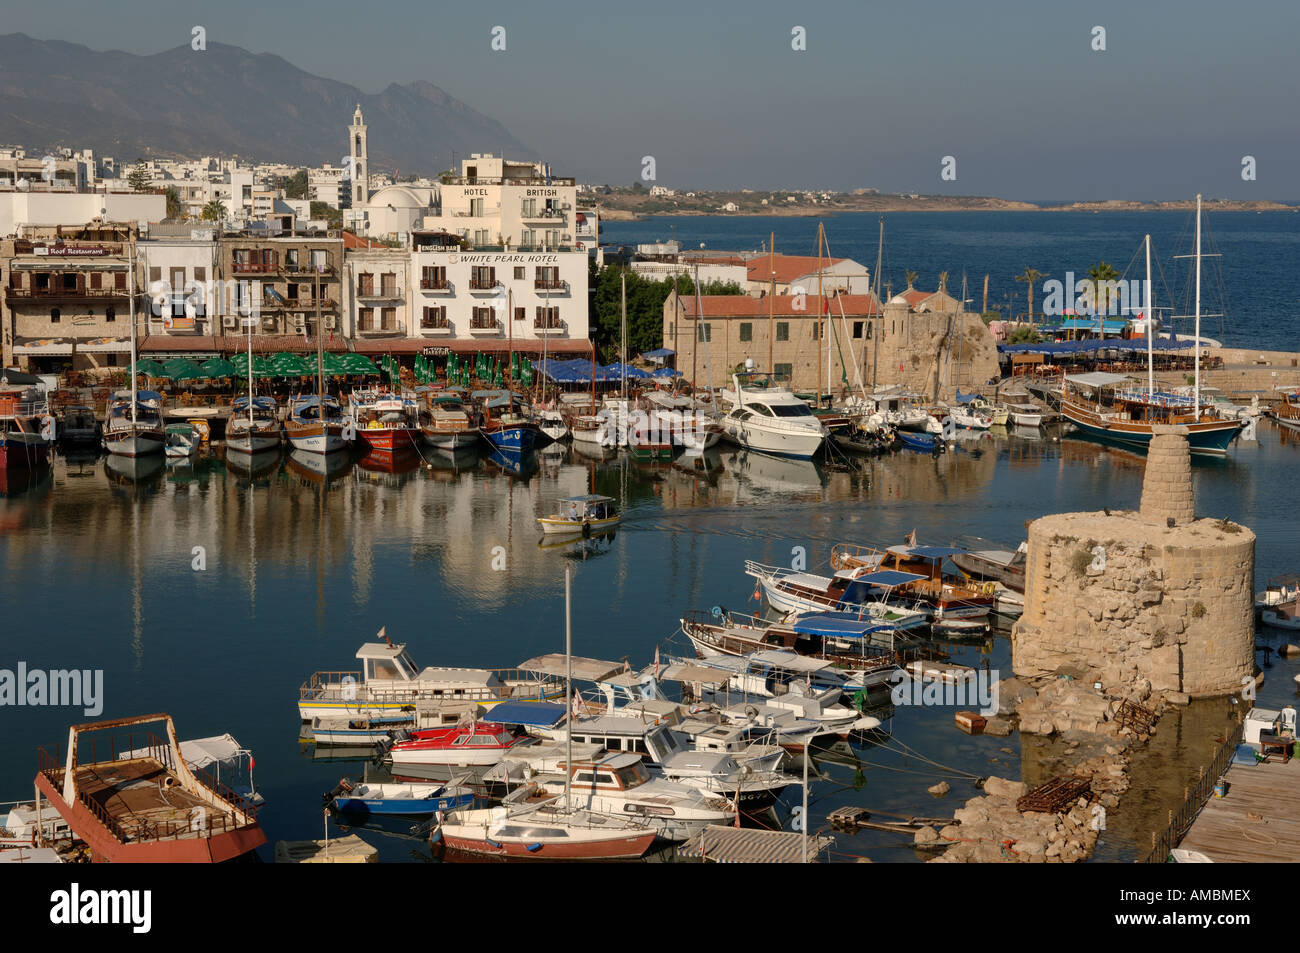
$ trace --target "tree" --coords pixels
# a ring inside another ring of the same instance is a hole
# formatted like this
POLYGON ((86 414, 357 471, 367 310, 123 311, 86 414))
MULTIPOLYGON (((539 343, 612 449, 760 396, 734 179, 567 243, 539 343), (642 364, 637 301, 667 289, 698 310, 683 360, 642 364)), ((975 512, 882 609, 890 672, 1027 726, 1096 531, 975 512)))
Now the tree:
POLYGON ((301 169, 285 181, 284 188, 286 197, 292 199, 304 199, 308 197, 309 184, 308 179, 308 173, 306 169, 301 169))
POLYGON ((170 220, 176 220, 182 217, 183 211, 178 190, 174 187, 169 186, 165 191, 166 203, 166 218, 170 220))
POLYGON ((1035 283, 1050 276, 1035 269, 1027 267, 1023 274, 1015 276, 1015 281, 1022 282, 1027 284, 1027 299, 1029 315, 1029 320, 1032 327, 1034 317, 1033 300, 1033 291, 1035 283))
POLYGON ((1014 329, 1008 336, 1007 343, 1011 345, 1026 343, 1041 343, 1041 335, 1031 327, 1025 327, 1021 326, 1014 329))
POLYGON ((211 200, 204 205, 201 214, 201 218, 206 221, 214 221, 219 222, 224 221, 226 214, 225 206, 219 200, 211 200))
MULTIPOLYGON (((674 290, 683 298, 695 295, 695 285, 690 277, 685 275, 657 280, 647 279, 630 270, 612 266, 596 271, 593 262, 590 280, 592 291, 593 339, 605 363, 620 359, 620 304, 621 278, 626 274, 627 316, 628 331, 627 350, 629 358, 642 352, 664 346, 663 333, 663 304, 674 290)), ((744 291, 735 283, 701 282, 701 295, 744 295, 744 291)))
POLYGON ((326 219, 331 227, 341 227, 342 223, 342 215, 341 211, 322 201, 312 201, 310 204, 310 215, 312 219, 326 219))
POLYGON ((911 270, 905 270, 906 290, 911 291, 917 278, 919 277, 919 273, 911 270))
POLYGON ((1092 307, 1092 313, 1104 315, 1109 312, 1109 304, 1111 289, 1106 284, 1120 278, 1120 273, 1107 262, 1102 261, 1088 269, 1088 273, 1090 277, 1089 283, 1092 289, 1091 301, 1092 307))
POLYGON ((142 165, 137 165, 128 175, 127 181, 130 188, 134 191, 139 192, 144 191, 150 187, 151 183, 151 177, 149 171, 142 165))

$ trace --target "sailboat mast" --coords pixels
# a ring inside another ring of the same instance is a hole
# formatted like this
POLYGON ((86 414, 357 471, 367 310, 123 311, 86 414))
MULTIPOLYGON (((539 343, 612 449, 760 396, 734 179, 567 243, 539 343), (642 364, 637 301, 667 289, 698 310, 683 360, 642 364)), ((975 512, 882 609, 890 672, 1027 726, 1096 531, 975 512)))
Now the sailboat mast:
POLYGON ((316 316, 316 328, 318 359, 318 412, 322 427, 322 446, 323 450, 328 448, 328 431, 324 406, 323 363, 323 347, 321 331, 320 282, 320 271, 318 266, 314 273, 314 293, 316 316))
POLYGON ((134 281, 137 250, 133 244, 131 250, 131 259, 129 269, 129 318, 131 327, 130 342, 131 376, 131 411, 132 437, 135 437, 134 428, 137 421, 136 403, 137 399, 136 362, 137 364, 136 339, 135 297, 134 281))
POLYGON ((816 409, 821 409, 821 375, 822 371, 821 348, 822 318, 823 301, 822 294, 822 254, 823 226, 819 222, 818 231, 818 299, 816 322, 814 326, 815 350, 817 354, 817 368, 815 405, 816 409))
POLYGON ((251 431, 253 424, 253 363, 252 340, 252 319, 248 316, 243 316, 243 321, 248 333, 248 372, 249 406, 250 442, 250 451, 253 445, 251 441, 251 431))
POLYGON ((571 564, 565 564, 565 647, 566 669, 565 683, 566 687, 566 737, 565 808, 569 810, 572 770, 572 730, 573 708, 571 665, 571 564))
POLYGON ((1153 292, 1151 274, 1151 240, 1148 232, 1145 239, 1146 285, 1146 300, 1145 304, 1146 312, 1147 351, 1148 375, 1148 400, 1153 399, 1154 391, 1153 348, 1153 323, 1154 319, 1153 302, 1153 292))
POLYGON ((872 377, 873 393, 877 384, 878 355, 880 338, 883 334, 883 303, 880 295, 882 262, 883 258, 883 216, 880 217, 879 224, 878 255, 876 265, 874 298, 876 303, 879 307, 876 314, 876 320, 882 323, 882 328, 873 328, 875 333, 871 335, 872 341, 873 369, 872 377))
POLYGON ((1195 354, 1194 393, 1195 419, 1199 423, 1201 412, 1200 385, 1201 327, 1201 283, 1202 263, 1201 230, 1202 196, 1198 192, 1197 196, 1196 219, 1196 268, 1195 291, 1195 354))
POLYGON ((769 359, 767 371, 773 374, 775 369, 774 358, 774 311, 775 289, 774 250, 775 235, 773 230, 770 235, 769 250, 769 266, 770 278, 769 301, 769 359))
POLYGON ((626 272, 624 271, 620 274, 621 288, 621 335, 620 342, 621 397, 626 401, 626 340, 627 330, 626 299, 626 272))
MULTIPOLYGON (((508 338, 509 358, 506 377, 508 391, 513 392, 513 379, 512 375, 514 351, 513 350, 513 305, 512 288, 508 292, 508 297, 507 312, 505 317, 508 330, 508 338)), ((513 410, 513 400, 509 406, 513 410)))

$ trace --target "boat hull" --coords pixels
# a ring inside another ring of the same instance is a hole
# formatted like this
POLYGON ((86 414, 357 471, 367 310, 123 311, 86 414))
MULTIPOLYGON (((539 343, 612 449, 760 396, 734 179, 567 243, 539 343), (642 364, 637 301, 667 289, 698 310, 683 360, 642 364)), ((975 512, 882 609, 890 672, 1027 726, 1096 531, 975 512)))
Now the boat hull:
POLYGON ((728 435, 732 441, 747 449, 769 454, 800 459, 809 459, 817 453, 825 439, 824 433, 817 431, 772 431, 744 424, 734 425, 726 425, 728 435))
POLYGON ((478 442, 480 434, 479 430, 475 428, 469 428, 458 430, 445 430, 426 427, 421 430, 423 440, 428 444, 436 448, 452 450, 470 446, 478 442))
POLYGON ((130 457, 146 456, 164 451, 165 433, 160 429, 158 430, 111 433, 107 434, 104 439, 105 446, 110 453, 130 457))
POLYGON ((622 517, 616 516, 603 519, 573 521, 552 516, 538 518, 538 522, 546 535, 594 535, 616 526, 620 523, 622 517))
POLYGON ((474 802, 474 794, 464 794, 424 798, 379 798, 344 796, 335 797, 332 804, 339 813, 355 816, 412 816, 429 815, 468 806, 474 802))
POLYGON ((391 452, 413 448, 420 432, 414 428, 376 428, 372 429, 358 429, 357 438, 368 450, 377 451, 391 452))
POLYGON ((459 829, 444 827, 442 831, 442 841, 450 849, 474 854, 547 860, 604 860, 635 859, 643 856, 656 840, 654 832, 605 839, 568 842, 538 841, 528 842, 522 839, 494 839, 486 835, 459 833, 459 829))
POLYGON ((247 431, 237 432, 233 434, 228 429, 225 443, 227 448, 251 454, 267 450, 280 448, 281 440, 280 432, 247 431))
POLYGON ((29 435, 0 434, 0 469, 25 469, 37 467, 48 461, 48 443, 37 435, 35 440, 23 439, 29 435))
POLYGON ((308 433, 304 431, 289 433, 289 442, 294 449, 312 453, 327 453, 343 449, 347 446, 347 441, 344 439, 341 426, 335 427, 331 425, 325 433, 321 433, 320 428, 313 428, 314 433, 308 433))
MULTIPOLYGON (((1100 439, 1145 448, 1149 445, 1153 435, 1149 425, 1120 421, 1106 421, 1093 414, 1080 410, 1069 402, 1062 402, 1062 414, 1085 434, 1100 439)), ((1240 435, 1243 425, 1240 420, 1214 421, 1185 424, 1190 452, 1203 455, 1224 456, 1232 442, 1240 435)))
POLYGON ((513 425, 482 430, 482 436, 493 449, 515 453, 527 452, 535 445, 538 431, 535 426, 513 425))

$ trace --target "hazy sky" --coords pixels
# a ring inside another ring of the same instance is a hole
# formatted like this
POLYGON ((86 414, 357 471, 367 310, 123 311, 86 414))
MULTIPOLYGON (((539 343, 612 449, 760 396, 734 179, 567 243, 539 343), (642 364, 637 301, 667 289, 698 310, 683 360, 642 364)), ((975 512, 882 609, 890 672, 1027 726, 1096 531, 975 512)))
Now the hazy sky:
POLYGON ((390 83, 425 79, 495 119, 551 160, 557 173, 626 185, 638 178, 643 155, 655 156, 658 183, 674 187, 816 187, 988 195, 1026 199, 1189 198, 1198 191, 1215 197, 1289 199, 1300 197, 1300 71, 1295 46, 1300 34, 1300 2, 1090 2, 919 0, 908 2, 682 2, 446 4, 427 0, 292 3, 162 0, 112 4, 89 0, 48 0, 0 13, 0 30, 144 54, 188 43, 192 25, 203 24, 210 39, 282 56, 302 69, 378 92, 390 83), (506 51, 491 50, 492 28, 506 28, 506 51), (1257 181, 1242 181, 1242 159, 1255 157, 1257 181), (956 181, 939 177, 944 156, 956 159, 956 181), (791 49, 793 27, 806 28, 807 50, 791 49), (1105 27, 1105 52, 1093 51, 1093 27, 1105 27))

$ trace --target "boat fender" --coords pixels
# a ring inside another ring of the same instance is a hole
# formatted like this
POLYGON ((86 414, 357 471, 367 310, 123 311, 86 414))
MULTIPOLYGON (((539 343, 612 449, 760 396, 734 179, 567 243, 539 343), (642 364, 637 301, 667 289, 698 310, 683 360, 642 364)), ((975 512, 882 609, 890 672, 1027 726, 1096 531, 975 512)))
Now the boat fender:
POLYGON ((534 853, 540 850, 544 846, 540 843, 534 843, 526 846, 526 848, 529 852, 534 853))

